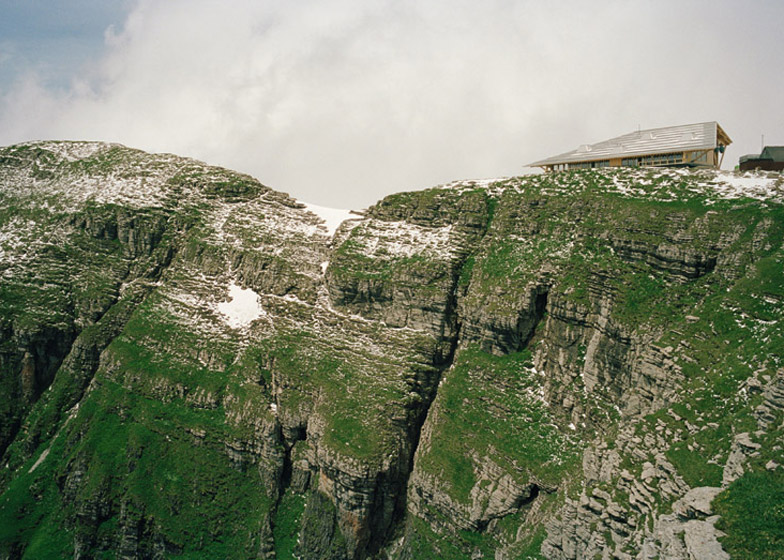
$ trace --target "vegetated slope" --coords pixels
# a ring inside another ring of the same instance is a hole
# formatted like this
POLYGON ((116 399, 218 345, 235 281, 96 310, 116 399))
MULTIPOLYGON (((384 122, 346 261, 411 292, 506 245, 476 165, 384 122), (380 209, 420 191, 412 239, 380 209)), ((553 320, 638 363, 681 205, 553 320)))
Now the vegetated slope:
POLYGON ((784 387, 782 304, 784 297, 784 183, 780 175, 740 176, 706 171, 598 170, 481 182, 463 182, 389 197, 340 227, 333 238, 304 205, 241 174, 170 155, 152 155, 113 144, 45 142, 0 149, 0 386, 5 398, 0 401, 0 557, 231 558, 645 558, 732 554, 736 558, 776 558, 782 548, 782 430, 784 387))

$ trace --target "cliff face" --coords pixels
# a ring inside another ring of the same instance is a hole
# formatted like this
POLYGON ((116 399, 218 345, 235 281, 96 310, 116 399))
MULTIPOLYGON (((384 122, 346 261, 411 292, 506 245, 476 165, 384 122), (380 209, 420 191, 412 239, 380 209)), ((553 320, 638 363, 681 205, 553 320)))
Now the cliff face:
POLYGON ((774 554, 780 541, 783 475, 784 343, 781 319, 784 296, 784 182, 780 175, 737 177, 712 171, 600 170, 451 185, 388 197, 330 233, 304 205, 243 175, 171 155, 152 155, 115 145, 49 142, 0 149, 0 453, 0 558, 76 557, 433 558, 691 558, 774 554), (765 509, 770 525, 751 528, 751 505, 765 509), (765 504, 754 503, 761 491, 774 497, 765 504))

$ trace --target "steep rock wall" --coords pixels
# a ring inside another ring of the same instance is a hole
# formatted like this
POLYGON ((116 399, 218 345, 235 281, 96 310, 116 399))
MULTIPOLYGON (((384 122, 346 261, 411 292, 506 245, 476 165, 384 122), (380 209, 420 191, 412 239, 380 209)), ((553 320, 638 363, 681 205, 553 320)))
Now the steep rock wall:
POLYGON ((740 200, 722 174, 608 169, 486 182, 461 182, 421 192, 392 195, 340 227, 334 238, 302 204, 243 175, 168 155, 151 155, 118 146, 87 143, 43 143, 3 149, 2 282, 2 380, 9 396, 0 431, 9 444, 3 455, 1 557, 147 558, 172 556, 342 558, 478 558, 687 557, 703 535, 713 550, 734 550, 732 515, 720 518, 748 476, 776 478, 781 455, 781 344, 781 178, 759 176, 740 200))

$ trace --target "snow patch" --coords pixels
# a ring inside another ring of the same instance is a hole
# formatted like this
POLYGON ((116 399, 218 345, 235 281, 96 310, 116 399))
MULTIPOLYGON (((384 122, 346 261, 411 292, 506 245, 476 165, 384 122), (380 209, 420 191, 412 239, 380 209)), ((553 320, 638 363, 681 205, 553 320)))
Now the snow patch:
POLYGON ((48 448, 43 451, 41 455, 28 471, 28 473, 32 473, 46 458, 50 452, 50 448, 48 448))
POLYGON ((77 141, 49 141, 47 142, 27 142, 19 145, 32 146, 36 146, 54 153, 66 161, 73 162, 82 159, 86 159, 94 156, 101 151, 107 150, 116 147, 124 147, 119 144, 100 142, 93 142, 87 141, 83 142, 77 141))
POLYGON ((303 202, 307 210, 316 215, 323 220, 324 224, 322 225, 326 228, 329 235, 333 236, 340 224, 353 217, 350 210, 344 209, 338 209, 323 207, 305 202, 303 202))
POLYGON ((466 180, 456 180, 440 185, 436 188, 446 189, 467 188, 488 188, 497 183, 503 183, 509 181, 512 177, 495 177, 493 178, 489 178, 466 180))
POLYGON ((234 283, 229 286, 229 302, 220 302, 217 306, 218 311, 225 316, 227 323, 234 328, 240 328, 249 326, 254 320, 258 319, 264 315, 264 311, 261 305, 259 295, 252 289, 244 289, 234 283))
POLYGON ((719 173, 717 176, 717 183, 716 188, 720 195, 726 198, 732 198, 747 197, 761 199, 769 198, 774 192, 776 184, 776 179, 765 177, 756 176, 752 174, 747 174, 743 176, 739 176, 727 173, 719 173))
POLYGON ((364 244, 359 250, 364 255, 379 259, 405 258, 417 255, 444 258, 450 258, 454 247, 452 240, 453 228, 451 224, 440 228, 428 228, 403 221, 399 222, 387 222, 379 220, 368 220, 362 223, 367 228, 368 234, 356 242, 364 244))

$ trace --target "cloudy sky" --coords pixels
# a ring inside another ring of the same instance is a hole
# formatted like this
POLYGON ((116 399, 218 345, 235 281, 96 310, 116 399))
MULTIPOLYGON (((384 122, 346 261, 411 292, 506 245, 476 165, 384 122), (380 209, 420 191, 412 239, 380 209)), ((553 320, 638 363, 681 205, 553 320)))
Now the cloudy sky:
POLYGON ((182 154, 249 173, 268 185, 319 205, 359 209, 394 191, 422 188, 455 179, 503 176, 527 173, 526 163, 642 128, 717 120, 734 140, 723 167, 732 168, 741 154, 759 152, 762 134, 767 144, 784 144, 784 33, 784 2, 768 0, 605 0, 581 1, 535 0, 277 0, 0 0, 0 146, 35 139, 84 139, 112 141, 147 150, 182 154))

